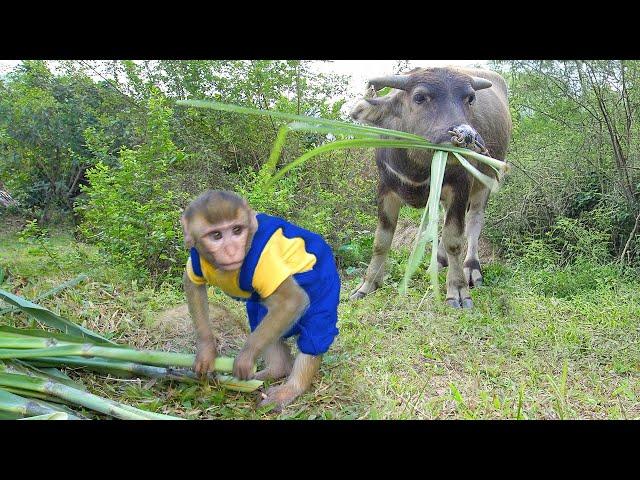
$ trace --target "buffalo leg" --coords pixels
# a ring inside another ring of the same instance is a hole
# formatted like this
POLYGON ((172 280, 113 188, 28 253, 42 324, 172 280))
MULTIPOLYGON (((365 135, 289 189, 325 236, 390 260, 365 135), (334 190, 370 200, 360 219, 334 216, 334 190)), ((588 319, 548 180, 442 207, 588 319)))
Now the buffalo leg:
POLYGON ((362 298, 381 286, 383 281, 385 265, 396 227, 400 208, 402 204, 402 200, 393 192, 386 189, 381 185, 379 188, 378 199, 378 223, 375 235, 373 250, 373 255, 368 267, 363 283, 351 294, 350 299, 354 300, 362 298))
POLYGON ((481 231, 484 224, 484 213, 488 199, 489 193, 488 189, 478 182, 474 182, 469 200, 469 208, 466 215, 467 252, 464 264, 464 276, 469 286, 472 287, 481 285, 483 280, 478 251, 478 243, 481 231))
POLYGON ((448 267, 446 284, 447 288, 446 303, 455 308, 471 308, 473 304, 470 296, 468 283, 464 275, 462 260, 462 253, 465 241, 464 230, 464 225, 468 191, 468 187, 456 191, 445 186, 443 193, 446 212, 442 232, 442 243, 447 255, 448 267))
POLYGON ((448 266, 448 263, 447 254, 441 237, 440 239, 437 251, 437 260, 438 270, 448 266))

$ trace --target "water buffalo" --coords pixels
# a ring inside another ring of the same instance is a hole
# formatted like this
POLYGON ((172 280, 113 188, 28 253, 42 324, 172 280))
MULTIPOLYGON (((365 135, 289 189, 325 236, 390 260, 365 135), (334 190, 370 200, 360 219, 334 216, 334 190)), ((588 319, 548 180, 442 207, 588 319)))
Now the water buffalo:
MULTIPOLYGON (((419 135, 433 143, 456 145, 482 151, 497 159, 504 159, 510 139, 512 126, 508 105, 506 84, 503 78, 495 72, 479 69, 448 67, 444 68, 416 68, 406 74, 376 78, 369 81, 368 86, 371 93, 389 86, 393 90, 383 97, 375 97, 375 93, 368 95, 353 108, 351 115, 356 121, 370 125, 404 131, 419 135)), ((482 284, 482 276, 478 253, 478 241, 483 224, 489 190, 468 173, 453 156, 449 154, 445 173, 441 201, 446 213, 437 258, 439 268, 448 266, 446 303, 455 308, 471 308, 473 305, 468 288, 482 284), (468 245, 464 263, 461 258, 465 237, 465 225, 468 245)), ((350 296, 358 300, 382 285, 385 263, 395 230, 400 207, 405 203, 416 208, 424 208, 429 195, 430 167, 433 150, 376 149, 376 161, 379 173, 378 202, 378 220, 372 257, 363 282, 350 296)), ((471 161, 480 171, 495 178, 495 172, 488 166, 471 161)))

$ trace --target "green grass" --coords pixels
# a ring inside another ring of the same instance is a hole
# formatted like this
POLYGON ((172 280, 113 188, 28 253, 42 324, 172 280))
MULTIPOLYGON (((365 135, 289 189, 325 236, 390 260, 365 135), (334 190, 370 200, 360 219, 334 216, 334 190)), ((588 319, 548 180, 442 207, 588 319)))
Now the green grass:
MULTIPOLYGON (((190 385, 160 383, 147 379, 119 379, 72 370, 66 371, 74 380, 80 378, 89 391, 142 409, 189 418, 242 419, 271 418, 322 419, 556 419, 640 419, 640 286, 636 280, 622 277, 611 268, 585 264, 566 269, 517 265, 496 261, 484 266, 485 286, 472 291, 474 311, 454 311, 431 300, 425 260, 411 282, 407 297, 398 296, 397 289, 409 251, 404 248, 391 254, 385 286, 356 304, 345 300, 360 281, 361 270, 343 272, 343 300, 339 308, 340 335, 322 362, 321 373, 310 390, 279 415, 255 408, 255 395, 222 390, 207 384, 190 385)), ((159 327, 160 312, 185 303, 179 279, 156 290, 123 279, 122 272, 91 246, 76 242, 67 230, 53 232, 46 250, 36 243, 19 242, 15 231, 0 232, 0 265, 6 276, 0 287, 30 299, 85 271, 90 280, 41 302, 46 307, 116 341, 140 348, 195 351, 191 331, 159 327)), ((224 355, 236 355, 247 332, 243 305, 211 290, 211 302, 222 305, 228 312, 217 326, 224 355)), ((23 327, 34 326, 22 313, 0 316, 0 323, 23 327)), ((440 285, 444 288, 445 272, 439 273, 440 285)))

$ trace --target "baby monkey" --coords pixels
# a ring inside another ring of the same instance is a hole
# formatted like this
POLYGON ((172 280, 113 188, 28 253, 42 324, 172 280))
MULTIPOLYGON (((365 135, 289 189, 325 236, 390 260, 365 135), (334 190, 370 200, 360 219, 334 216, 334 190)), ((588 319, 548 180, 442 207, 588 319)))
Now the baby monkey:
POLYGON ((259 406, 271 404, 279 411, 308 389, 320 365, 322 356, 329 348, 337 334, 337 308, 339 300, 340 282, 332 250, 321 236, 292 224, 280 218, 253 211, 244 199, 230 191, 208 190, 193 201, 185 210, 181 218, 186 246, 191 250, 184 274, 184 287, 189 310, 197 332, 197 353, 193 368, 198 375, 205 375, 212 368, 217 352, 216 340, 208 324, 207 285, 215 285, 231 297, 245 302, 251 332, 234 362, 233 375, 240 379, 276 379, 288 377, 284 384, 269 388, 259 406), (297 336, 298 353, 294 360, 285 338, 297 336), (253 374, 255 362, 261 355, 266 368, 253 374))

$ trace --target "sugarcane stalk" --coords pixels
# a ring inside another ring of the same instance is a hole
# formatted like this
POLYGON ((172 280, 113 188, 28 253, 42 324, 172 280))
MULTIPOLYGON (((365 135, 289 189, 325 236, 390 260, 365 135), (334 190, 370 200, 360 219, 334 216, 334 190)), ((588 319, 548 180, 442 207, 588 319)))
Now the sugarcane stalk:
POLYGON ((72 343, 91 343, 97 345, 108 346, 112 348, 130 348, 129 346, 121 344, 117 344, 109 342, 103 342, 90 339, 81 336, 48 331, 41 329, 29 329, 17 328, 6 326, 0 326, 0 336, 5 337, 21 338, 28 337, 33 337, 49 339, 52 338, 60 341, 72 343))
MULTIPOLYGON (((91 357, 97 357, 124 362, 119 364, 102 362, 92 363, 103 371, 116 370, 157 378, 181 381, 199 379, 194 373, 187 370, 181 372, 168 368, 171 366, 191 368, 195 360, 195 355, 170 352, 148 351, 100 346, 86 343, 82 344, 60 341, 54 338, 19 337, 5 336, 0 334, 0 352, 0 359, 26 359, 33 360, 43 357, 66 357, 70 356, 91 357), (155 370, 153 366, 164 367, 164 370, 155 370)), ((216 380, 223 386, 232 390, 244 392, 253 391, 263 384, 259 381, 242 381, 229 376, 220 377, 216 376, 216 380)), ((214 371, 224 373, 232 373, 234 360, 230 357, 217 357, 214 364, 214 371)), ((65 364, 64 360, 54 364, 50 359, 48 365, 56 365, 65 364)), ((71 364, 79 364, 77 359, 71 361, 71 364)))
POLYGON ((51 413, 42 415, 32 416, 19 419, 22 420, 71 420, 78 419, 64 412, 55 412, 51 413))
MULTIPOLYGON (((73 355, 90 357, 95 356, 158 366, 168 366, 191 367, 195 360, 195 355, 170 352, 107 347, 88 343, 82 344, 55 340, 55 338, 28 338, 6 337, 0 334, 0 359, 7 358, 30 358, 40 356, 62 356, 73 355)), ((229 357, 217 357, 214 366, 214 370, 227 373, 232 372, 234 359, 229 357)))
POLYGON ((57 413, 64 413, 70 417, 68 419, 79 420, 80 418, 74 415, 69 414, 58 409, 53 408, 47 404, 38 400, 28 399, 10 392, 4 389, 0 388, 0 410, 9 412, 18 413, 25 416, 43 415, 57 413))
POLYGON ((4 386, 2 389, 23 397, 34 398, 43 401, 52 401, 52 397, 46 394, 39 392, 27 390, 19 388, 4 386))
POLYGON ((36 391, 4 386, 1 388, 16 395, 27 398, 35 399, 47 405, 56 410, 61 410, 78 416, 86 420, 88 417, 73 410, 70 408, 77 405, 64 399, 36 391))
POLYGON ((31 376, 35 376, 47 379, 51 379, 75 388, 82 390, 87 390, 84 386, 74 381, 60 372, 57 374, 51 374, 30 364, 14 358, 12 361, 4 361, 4 368, 0 367, 0 370, 3 369, 8 373, 18 373, 31 376))
POLYGON ((71 402, 102 413, 118 418, 132 420, 159 419, 178 419, 178 418, 137 409, 127 406, 125 409, 122 404, 73 388, 52 380, 47 380, 40 378, 17 374, 0 373, 0 386, 16 387, 48 394, 65 399, 71 402))
MULTIPOLYGON (((186 383, 198 383, 202 379, 191 369, 181 368, 161 367, 137 364, 132 362, 122 362, 108 359, 76 357, 71 356, 67 357, 41 357, 30 359, 30 363, 42 366, 61 365, 83 367, 95 371, 112 374, 119 376, 142 376, 164 380, 175 381, 186 383)), ((243 381, 231 376, 209 372, 206 378, 211 381, 217 381, 224 387, 230 390, 242 392, 250 392, 256 390, 264 383, 256 380, 243 381)))
POLYGON ((89 419, 89 417, 74 410, 68 407, 75 405, 60 398, 38 392, 10 387, 1 387, 5 390, 15 394, 26 398, 30 398, 38 400, 41 403, 55 410, 63 411, 70 414, 78 416, 81 419, 89 419))

